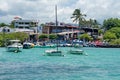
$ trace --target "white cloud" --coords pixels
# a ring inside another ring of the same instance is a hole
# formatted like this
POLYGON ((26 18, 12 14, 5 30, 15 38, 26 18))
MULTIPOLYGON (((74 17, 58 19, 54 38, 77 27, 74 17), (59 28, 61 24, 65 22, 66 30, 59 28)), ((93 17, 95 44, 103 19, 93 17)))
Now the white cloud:
POLYGON ((120 7, 120 1, 118 0, 86 0, 1 0, 0 3, 0 22, 10 23, 12 20, 14 16, 20 16, 24 18, 25 19, 35 19, 40 20, 41 23, 43 23, 51 21, 55 21, 55 6, 57 3, 58 7, 58 20, 62 22, 70 22, 71 24, 72 20, 69 18, 71 17, 73 12, 76 8, 80 8, 83 14, 84 12, 87 16, 87 19, 92 18, 96 19, 97 20, 102 21, 107 18, 114 17, 118 17, 119 19, 120 14, 120 10, 119 5, 120 7))
POLYGON ((2 5, 1 3, 0 10, 4 11, 8 11, 9 7, 7 3, 3 3, 2 5))

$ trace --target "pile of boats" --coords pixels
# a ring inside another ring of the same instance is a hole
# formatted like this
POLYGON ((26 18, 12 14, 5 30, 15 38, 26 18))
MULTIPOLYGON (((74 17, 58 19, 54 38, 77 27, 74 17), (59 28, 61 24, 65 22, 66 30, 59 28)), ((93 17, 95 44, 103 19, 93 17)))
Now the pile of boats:
MULTIPOLYGON (((37 48, 53 48, 49 50, 46 50, 44 55, 51 56, 64 56, 64 55, 61 50, 58 50, 58 46, 53 44, 41 45, 36 44, 38 45, 34 45, 34 44, 29 42, 25 42, 22 44, 21 45, 20 40, 9 40, 7 44, 8 44, 6 47, 7 51, 10 52, 16 52, 14 53, 21 52, 23 48, 24 49, 37 48)), ((84 55, 86 55, 82 49, 81 51, 78 47, 78 49, 71 49, 67 52, 70 54, 84 55)))

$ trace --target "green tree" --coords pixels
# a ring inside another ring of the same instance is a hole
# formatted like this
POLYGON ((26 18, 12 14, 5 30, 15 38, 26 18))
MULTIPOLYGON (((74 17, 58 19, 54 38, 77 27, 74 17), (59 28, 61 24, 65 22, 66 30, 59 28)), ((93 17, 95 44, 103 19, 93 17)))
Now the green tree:
POLYGON ((110 41, 117 38, 115 34, 111 32, 107 31, 106 31, 103 37, 103 39, 107 40, 105 41, 110 41))
POLYGON ((100 35, 104 33, 102 29, 98 29, 98 34, 100 35))
POLYGON ((79 38, 84 41, 84 40, 87 41, 93 40, 93 38, 89 35, 86 33, 85 33, 81 35, 80 34, 79 38))
POLYGON ((49 37, 49 39, 56 39, 57 37, 57 35, 55 34, 50 34, 49 37))
POLYGON ((24 40, 29 38, 29 35, 27 33, 21 32, 17 32, 13 34, 15 35, 15 37, 23 42, 24 40))
POLYGON ((79 9, 75 9, 73 13, 71 18, 73 18, 73 22, 78 22, 79 26, 79 29, 81 25, 82 26, 85 20, 85 18, 83 18, 87 15, 81 13, 81 10, 79 9))
POLYGON ((3 27, 8 25, 4 23, 0 23, 0 27, 3 27))
POLYGON ((109 43, 112 45, 120 45, 120 39, 115 39, 117 40, 113 40, 109 43))
POLYGON ((13 39, 17 39, 21 41, 22 43, 25 39, 29 38, 29 35, 27 33, 21 32, 14 32, 16 33, 12 33, 6 34, 6 39, 10 39, 9 40, 13 39))
POLYGON ((12 21, 9 26, 10 28, 14 28, 14 21, 12 21))
POLYGON ((92 23, 93 24, 93 28, 99 28, 99 24, 100 25, 98 21, 94 19, 92 23))
POLYGON ((108 30, 114 27, 120 27, 120 19, 116 18, 110 18, 106 20, 104 20, 103 24, 103 28, 105 28, 105 30, 108 30))
POLYGON ((4 45, 7 41, 8 40, 17 39, 21 41, 22 43, 25 39, 29 38, 29 35, 27 33, 21 32, 16 32, 14 33, 5 33, 7 34, 0 33, 0 46, 6 46, 4 45))
POLYGON ((3 35, 4 34, 0 33, 0 46, 3 46, 4 45, 3 40, 3 35))
POLYGON ((48 34, 41 34, 40 36, 39 34, 39 39, 44 40, 47 38, 48 38, 48 34))
POLYGON ((120 38, 120 27, 114 27, 109 30, 108 31, 115 34, 118 39, 120 38))
POLYGON ((84 26, 91 28, 100 28, 100 25, 97 20, 93 19, 88 19, 90 20, 85 20, 84 22, 84 26))

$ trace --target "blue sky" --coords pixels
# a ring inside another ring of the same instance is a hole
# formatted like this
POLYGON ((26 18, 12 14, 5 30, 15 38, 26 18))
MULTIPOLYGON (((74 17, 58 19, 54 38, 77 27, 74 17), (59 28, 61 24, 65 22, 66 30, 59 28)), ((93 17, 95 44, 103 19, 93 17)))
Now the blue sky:
POLYGON ((15 16, 19 16, 23 18, 23 19, 27 19, 38 20, 40 24, 43 23, 48 22, 55 21, 55 10, 54 8, 57 3, 58 7, 58 21, 68 23, 73 23, 71 19, 69 18, 71 17, 73 12, 76 8, 81 9, 82 13, 86 14, 87 15, 86 19, 90 19, 90 18, 98 20, 100 23, 105 19, 113 17, 116 18, 120 18, 120 1, 118 0, 1 0, 0 3, 0 22, 10 23, 12 21, 15 16))

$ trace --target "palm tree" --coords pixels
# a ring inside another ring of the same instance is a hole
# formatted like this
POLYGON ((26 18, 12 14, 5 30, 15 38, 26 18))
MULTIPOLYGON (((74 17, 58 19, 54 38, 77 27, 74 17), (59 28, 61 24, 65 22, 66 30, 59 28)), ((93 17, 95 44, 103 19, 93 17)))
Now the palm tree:
POLYGON ((80 29, 80 25, 82 25, 84 23, 85 19, 84 17, 86 17, 86 14, 82 14, 80 9, 75 9, 72 15, 74 15, 70 18, 73 18, 73 22, 76 22, 74 21, 78 22, 79 26, 79 30, 80 29))
POLYGON ((98 28, 99 23, 98 22, 96 19, 90 19, 89 21, 91 26, 89 27, 94 28, 98 28))

